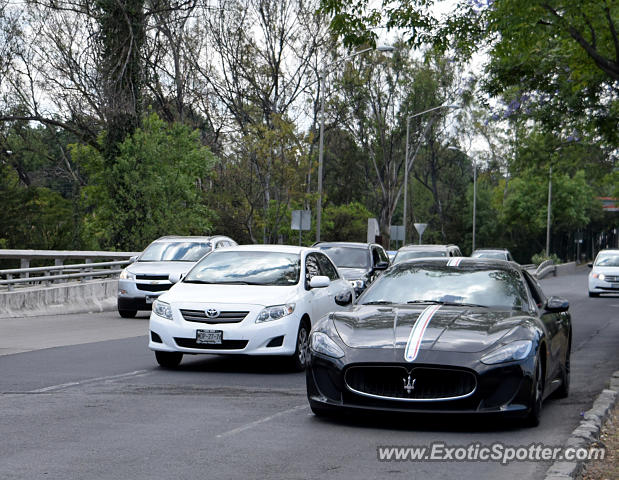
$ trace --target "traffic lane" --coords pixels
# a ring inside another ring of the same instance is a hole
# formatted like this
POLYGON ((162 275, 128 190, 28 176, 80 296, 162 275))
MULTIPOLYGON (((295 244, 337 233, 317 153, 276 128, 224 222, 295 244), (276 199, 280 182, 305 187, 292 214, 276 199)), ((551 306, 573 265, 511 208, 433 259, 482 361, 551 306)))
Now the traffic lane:
POLYGON ((547 296, 556 295, 569 299, 573 333, 571 372, 571 382, 572 397, 585 402, 583 409, 587 410, 594 399, 607 385, 608 378, 619 369, 619 313, 619 295, 606 295, 596 298, 589 298, 588 293, 587 277, 590 270, 586 267, 578 267, 576 274, 548 277, 540 282, 547 296))
POLYGON ((61 346, 74 345, 140 336, 148 333, 148 320, 150 312, 140 312, 135 319, 122 319, 117 312, 99 312, 90 313, 59 315, 51 315, 31 317, 5 318, 0 318, 0 355, 11 354, 61 346))
POLYGON ((153 352, 148 349, 148 336, 45 349, 0 357, 0 392, 27 392, 57 387, 70 383, 78 383, 122 375, 139 374, 156 374, 157 381, 165 385, 176 384, 183 385, 205 383, 222 386, 231 385, 272 388, 304 387, 304 374, 290 371, 288 359, 280 357, 262 357, 206 355, 186 355, 177 370, 163 370, 157 365, 153 352))
POLYGON ((0 444, 0 478, 31 478, 45 474, 47 478, 236 478, 308 478, 325 474, 332 478, 414 478, 419 475, 441 478, 463 475, 479 478, 541 478, 547 466, 539 462, 513 463, 506 466, 487 462, 386 463, 377 461, 377 446, 427 446, 440 441, 452 446, 476 443, 488 445, 498 441, 508 445, 527 445, 536 441, 556 445, 556 433, 546 416, 538 429, 523 429, 512 423, 498 422, 494 419, 398 416, 357 416, 334 421, 324 421, 311 415, 303 388, 290 388, 285 391, 237 387, 220 388, 199 382, 193 385, 170 384, 153 374, 147 376, 110 380, 74 386, 43 394, 1 395, 0 423, 5 441, 0 444))

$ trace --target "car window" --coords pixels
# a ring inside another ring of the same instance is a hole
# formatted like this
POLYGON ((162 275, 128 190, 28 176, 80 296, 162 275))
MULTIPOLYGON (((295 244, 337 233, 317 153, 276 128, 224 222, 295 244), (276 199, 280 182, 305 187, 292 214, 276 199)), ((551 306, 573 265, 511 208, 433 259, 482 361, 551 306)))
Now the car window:
POLYGON ((162 261, 177 261, 196 262, 211 250, 211 242, 173 241, 157 241, 150 245, 139 257, 139 261, 143 262, 162 261))
POLYGON ((539 284, 528 272, 524 271, 523 275, 529 288, 532 297, 538 308, 542 308, 546 302, 546 298, 541 289, 539 284))
POLYGON ((376 265, 381 262, 380 254, 379 253, 379 249, 376 247, 372 247, 371 252, 372 250, 372 265, 376 265))
POLYGON ((316 254, 308 254, 305 261, 306 269, 306 277, 307 281, 311 280, 315 276, 321 275, 320 266, 316 254))
POLYGON ((378 252, 378 255, 380 259, 380 262, 384 262, 389 263, 389 258, 387 254, 383 248, 381 247, 376 247, 378 252))
POLYGON ((205 257, 193 267, 182 281, 187 283, 225 284, 284 286, 294 285, 299 282, 300 258, 298 254, 294 254, 279 252, 251 251, 223 250, 216 250, 205 257))
POLYGON ((611 252, 600 252, 597 257, 594 264, 597 266, 611 267, 615 267, 619 266, 619 253, 611 252))
POLYGON ((322 274, 326 276, 331 280, 337 280, 339 277, 337 270, 327 256, 322 254, 316 254, 322 274))
POLYGON ((366 248, 342 246, 343 245, 317 245, 317 247, 325 253, 333 262, 337 267, 346 268, 367 268, 369 259, 368 249, 366 248))
POLYGON ((432 265, 426 264, 400 263, 389 269, 372 284, 359 299, 360 304, 376 302, 389 302, 403 304, 411 302, 429 302, 472 303, 494 308, 500 308, 530 311, 530 301, 525 284, 519 272, 509 269, 487 268, 483 266, 453 267, 437 264, 432 265))
POLYGON ((456 247, 455 250, 455 256, 459 256, 458 257, 462 256, 461 251, 460 252, 459 248, 456 247))

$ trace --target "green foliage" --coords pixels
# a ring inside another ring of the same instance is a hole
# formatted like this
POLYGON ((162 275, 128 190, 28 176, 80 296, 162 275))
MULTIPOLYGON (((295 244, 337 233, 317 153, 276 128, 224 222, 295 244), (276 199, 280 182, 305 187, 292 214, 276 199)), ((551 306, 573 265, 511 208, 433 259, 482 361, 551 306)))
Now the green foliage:
POLYGON ((91 248, 114 248, 132 250, 140 249, 157 237, 165 234, 194 235, 208 234, 210 227, 210 212, 204 203, 200 185, 214 163, 214 157, 208 149, 200 144, 197 132, 191 132, 186 126, 176 123, 169 126, 152 113, 144 119, 143 126, 118 146, 119 153, 112 165, 107 165, 99 151, 87 146, 74 145, 72 149, 74 157, 90 175, 90 185, 83 190, 83 201, 89 212, 85 219, 84 238, 91 248))
POLYGON ((531 262, 534 264, 539 266, 543 262, 548 260, 552 260, 554 264, 558 264, 562 263, 561 260, 556 254, 552 253, 550 255, 546 255, 545 251, 543 251, 533 255, 531 258, 531 262))
POLYGON ((62 249, 72 244, 74 229, 71 201, 63 198, 59 193, 43 187, 35 187, 27 188, 19 184, 17 176, 13 170, 4 165, 0 164, 0 221, 0 248, 62 249))
POLYGON ((348 204, 336 205, 330 204, 324 209, 321 230, 321 239, 327 241, 350 241, 365 242, 367 239, 367 231, 368 219, 374 216, 365 206, 357 202, 353 202, 348 204))

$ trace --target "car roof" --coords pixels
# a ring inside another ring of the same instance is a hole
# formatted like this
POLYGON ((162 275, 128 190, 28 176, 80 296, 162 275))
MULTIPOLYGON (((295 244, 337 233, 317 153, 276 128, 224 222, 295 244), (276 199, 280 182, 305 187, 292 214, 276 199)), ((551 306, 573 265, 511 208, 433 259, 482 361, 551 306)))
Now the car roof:
POLYGON ((372 246, 380 246, 377 244, 372 243, 354 242, 317 242, 312 246, 315 248, 319 248, 325 246, 330 246, 328 247, 334 246, 354 248, 369 248, 372 246))
POLYGON ((306 252, 317 252, 322 253, 319 249, 308 247, 302 247, 290 245, 270 244, 248 244, 246 245, 240 245, 227 247, 216 250, 219 251, 227 251, 231 250, 240 251, 248 251, 271 252, 299 254, 306 252))
POLYGON ((478 248, 474 250, 473 253, 483 251, 491 251, 504 252, 508 252, 508 249, 506 248, 478 248))
POLYGON ((598 252, 598 254, 604 253, 608 253, 619 254, 619 249, 603 249, 598 252))
POLYGON ((391 268, 401 267, 408 265, 416 265, 443 266, 447 263, 456 260, 460 260, 457 266, 462 267, 496 268, 505 269, 522 270, 522 267, 518 263, 510 261, 498 259, 462 257, 450 257, 430 258, 420 258, 405 260, 392 266, 391 268))
POLYGON ((169 235, 167 236, 160 237, 153 241, 153 243, 158 242, 181 241, 191 242, 212 241, 216 236, 183 236, 169 235))
POLYGON ((405 251, 422 250, 426 251, 431 250, 436 250, 438 251, 453 247, 458 248, 456 245, 450 244, 443 245, 429 244, 411 244, 400 247, 399 251, 405 251))

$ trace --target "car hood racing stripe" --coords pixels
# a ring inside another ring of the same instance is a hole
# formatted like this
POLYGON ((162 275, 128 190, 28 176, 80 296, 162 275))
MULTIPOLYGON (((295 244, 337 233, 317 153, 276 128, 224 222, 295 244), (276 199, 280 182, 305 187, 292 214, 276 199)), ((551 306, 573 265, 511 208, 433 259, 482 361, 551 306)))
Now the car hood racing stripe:
POLYGON ((440 309, 441 305, 432 305, 425 309, 418 318, 413 327, 406 345, 404 357, 407 362, 413 362, 417 357, 423 336, 431 320, 437 311, 440 309))
POLYGON ((446 265, 446 266, 455 267, 459 266, 463 259, 463 257, 453 257, 449 259, 446 265))

